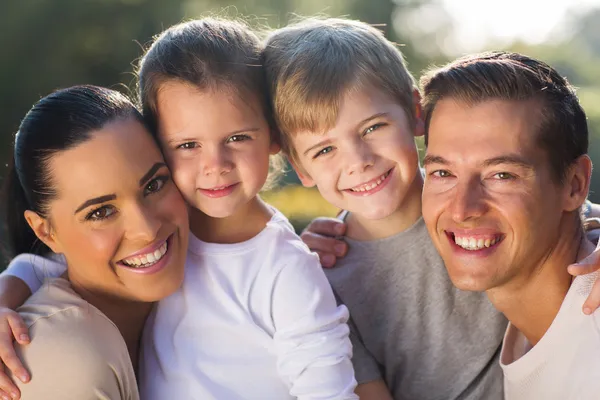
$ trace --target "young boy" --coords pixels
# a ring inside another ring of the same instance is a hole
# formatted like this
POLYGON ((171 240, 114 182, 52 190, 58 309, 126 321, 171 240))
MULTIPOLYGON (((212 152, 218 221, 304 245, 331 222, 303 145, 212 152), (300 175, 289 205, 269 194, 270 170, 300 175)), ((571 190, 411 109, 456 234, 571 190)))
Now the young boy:
POLYGON ((363 23, 337 19, 307 21, 278 30, 267 41, 264 58, 276 120, 280 128, 282 145, 304 186, 317 186, 324 198, 343 210, 347 228, 346 237, 350 250, 337 268, 326 271, 338 298, 350 309, 352 321, 353 359, 361 399, 502 399, 502 377, 498 357, 507 321, 490 303, 484 294, 458 291, 448 278, 444 265, 430 239, 421 216, 421 196, 423 184, 414 137, 423 134, 419 96, 412 77, 405 67, 401 53, 378 31, 363 23))

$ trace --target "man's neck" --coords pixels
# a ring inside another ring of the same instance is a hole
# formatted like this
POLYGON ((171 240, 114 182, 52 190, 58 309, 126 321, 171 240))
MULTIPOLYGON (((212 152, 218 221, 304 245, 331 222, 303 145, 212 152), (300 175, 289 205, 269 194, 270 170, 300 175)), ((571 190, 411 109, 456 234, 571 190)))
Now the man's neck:
POLYGON ((538 260, 531 260, 538 265, 523 266, 522 273, 515 277, 509 282, 501 286, 487 291, 488 296, 495 307, 505 315, 508 319, 527 339, 533 345, 537 344, 551 325, 559 311, 572 282, 572 277, 567 271, 567 266, 589 255, 594 248, 592 244, 587 240, 580 224, 570 223, 568 228, 559 230, 558 241, 538 260))
POLYGON ((352 239, 364 241, 386 238, 404 231, 412 226, 422 215, 422 206, 421 199, 423 187, 423 177, 418 173, 413 182, 407 191, 402 202, 392 214, 384 218, 377 220, 370 220, 362 217, 356 213, 349 213, 347 220, 347 231, 346 236, 352 239))

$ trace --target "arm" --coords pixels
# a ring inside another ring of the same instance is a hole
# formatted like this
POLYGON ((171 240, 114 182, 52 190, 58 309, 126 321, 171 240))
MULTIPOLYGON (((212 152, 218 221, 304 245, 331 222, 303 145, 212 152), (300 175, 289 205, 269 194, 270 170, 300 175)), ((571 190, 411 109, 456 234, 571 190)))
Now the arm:
POLYGON ((335 265, 337 258, 343 258, 347 252, 347 243, 336 238, 344 235, 346 230, 346 224, 338 219, 332 218, 321 217, 313 220, 305 229, 301 234, 301 238, 310 249, 318 254, 322 267, 329 268, 335 265))
POLYGON ((355 393, 359 396, 360 400, 393 400, 393 399, 384 381, 382 380, 377 380, 357 385, 355 393))
POLYGON ((29 374, 15 353, 13 338, 21 345, 27 345, 30 340, 27 327, 18 313, 14 311, 30 297, 33 291, 37 291, 43 282, 41 278, 46 274, 53 276, 60 276, 64 271, 64 265, 48 259, 28 254, 22 254, 11 261, 7 269, 0 274, 0 397, 10 393, 11 399, 20 399, 20 392, 12 380, 3 372, 2 362, 10 372, 22 382, 26 384, 30 379, 29 374))
POLYGON ((343 306, 338 307, 331 289, 315 255, 302 250, 297 249, 296 254, 285 259, 289 262, 279 271, 274 284, 271 301, 272 309, 271 313, 275 330, 274 338, 277 354, 277 363, 279 374, 290 386, 290 394, 301 400, 332 399, 357 399, 354 390, 356 385, 351 360, 352 351, 347 323, 348 315, 347 309, 343 306))

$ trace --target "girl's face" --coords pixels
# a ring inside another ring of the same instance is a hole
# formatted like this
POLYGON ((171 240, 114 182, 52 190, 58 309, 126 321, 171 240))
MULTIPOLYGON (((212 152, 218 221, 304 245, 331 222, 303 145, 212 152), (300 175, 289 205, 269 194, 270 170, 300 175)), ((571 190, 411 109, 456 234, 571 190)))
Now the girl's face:
POLYGON ((264 185, 269 171, 269 155, 279 152, 279 147, 271 141, 269 125, 264 117, 260 103, 255 97, 247 95, 244 99, 232 90, 201 90, 189 84, 174 81, 165 83, 158 92, 157 105, 159 139, 176 184, 189 204, 211 217, 222 218, 232 216, 252 200, 264 185))
POLYGON ((188 237, 188 221, 185 203, 171 179, 170 173, 159 150, 148 131, 135 119, 126 119, 110 123, 94 134, 91 139, 73 148, 54 155, 49 161, 52 183, 57 192, 57 197, 49 203, 48 218, 44 219, 32 212, 26 212, 28 221, 38 236, 56 253, 63 253, 67 260, 69 278, 75 286, 91 293, 134 301, 148 302, 160 300, 178 289, 183 279, 188 237))

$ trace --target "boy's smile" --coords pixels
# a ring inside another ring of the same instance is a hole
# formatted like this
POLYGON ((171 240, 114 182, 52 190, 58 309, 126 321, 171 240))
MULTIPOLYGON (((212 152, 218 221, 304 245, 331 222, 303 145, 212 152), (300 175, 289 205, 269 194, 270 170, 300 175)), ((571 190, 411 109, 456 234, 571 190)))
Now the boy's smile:
POLYGON ((380 91, 360 86, 347 91, 342 98, 335 126, 322 134, 314 132, 299 132, 290 136, 298 158, 294 166, 304 186, 317 186, 324 198, 336 206, 370 220, 375 220, 388 217, 397 211, 409 196, 420 197, 421 186, 414 183, 418 173, 418 156, 414 140, 415 130, 410 124, 404 109, 389 96, 380 91))

